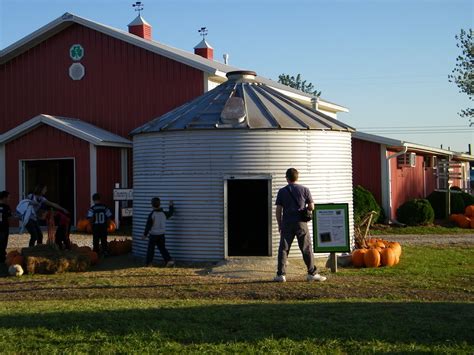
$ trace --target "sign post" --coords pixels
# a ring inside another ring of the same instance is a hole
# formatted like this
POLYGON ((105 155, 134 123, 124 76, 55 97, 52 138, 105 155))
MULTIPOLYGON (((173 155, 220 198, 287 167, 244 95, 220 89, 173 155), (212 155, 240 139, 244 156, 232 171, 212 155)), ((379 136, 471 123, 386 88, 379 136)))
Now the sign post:
MULTIPOLYGON (((115 187, 113 191, 113 199, 115 202, 115 217, 116 229, 118 230, 120 226, 120 201, 124 201, 133 200, 133 189, 126 189, 120 188, 120 183, 115 183, 115 187)), ((133 208, 122 208, 122 216, 128 217, 133 215, 133 208)))
POLYGON ((349 218, 348 203, 342 203, 340 204, 316 204, 313 213, 313 248, 315 253, 322 252, 330 252, 330 263, 332 272, 337 272, 337 252, 350 252, 349 218))

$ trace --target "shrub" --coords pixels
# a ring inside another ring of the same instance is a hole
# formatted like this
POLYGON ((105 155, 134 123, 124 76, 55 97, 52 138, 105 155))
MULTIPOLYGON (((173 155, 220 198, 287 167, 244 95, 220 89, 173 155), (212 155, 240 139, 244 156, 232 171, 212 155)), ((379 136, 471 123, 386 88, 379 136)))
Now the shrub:
MULTIPOLYGON (((442 219, 447 218, 446 213, 446 193, 439 191, 433 191, 427 198, 431 205, 435 213, 435 219, 442 219)), ((451 214, 463 214, 466 206, 464 201, 463 194, 470 196, 466 197, 466 201, 471 201, 472 196, 468 194, 464 193, 455 192, 451 191, 451 214)))
POLYGON ((470 194, 465 192, 461 192, 461 196, 463 200, 465 209, 466 207, 474 204, 474 196, 473 196, 470 194))
POLYGON ((406 202, 397 209, 397 217, 398 221, 411 226, 418 225, 424 225, 432 223, 434 219, 435 214, 433 209, 429 201, 425 199, 414 199, 406 202))
POLYGON ((368 213, 374 211, 378 214, 374 217, 375 221, 378 221, 382 222, 384 217, 383 212, 380 206, 379 206, 371 192, 362 187, 359 185, 354 188, 353 192, 354 214, 354 221, 356 224, 360 222, 363 217, 368 213))

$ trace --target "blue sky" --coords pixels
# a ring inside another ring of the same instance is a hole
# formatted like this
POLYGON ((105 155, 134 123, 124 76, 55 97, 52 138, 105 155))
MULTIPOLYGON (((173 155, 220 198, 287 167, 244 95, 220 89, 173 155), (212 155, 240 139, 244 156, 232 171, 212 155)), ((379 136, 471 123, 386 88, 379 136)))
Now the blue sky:
MULTIPOLYGON (((223 0, 161 0, 145 1, 144 18, 152 25, 154 39, 169 45, 190 51, 201 40, 197 31, 202 25, 209 28, 208 40, 215 50, 215 59, 222 60, 222 53, 229 53, 232 66, 255 70, 259 74, 276 80, 281 73, 300 74, 322 91, 322 98, 350 108, 350 113, 340 115, 340 119, 359 129, 417 143, 465 151, 468 143, 474 143, 474 128, 469 129, 467 121, 458 117, 456 112, 472 103, 447 78, 455 64, 455 58, 459 53, 454 36, 463 28, 472 28, 474 23, 474 0, 394 0, 364 1, 348 0, 314 1, 248 0, 233 1, 223 0)), ((135 16, 131 1, 115 0, 0 0, 0 48, 6 47, 67 11, 113 27, 124 29, 135 16)))

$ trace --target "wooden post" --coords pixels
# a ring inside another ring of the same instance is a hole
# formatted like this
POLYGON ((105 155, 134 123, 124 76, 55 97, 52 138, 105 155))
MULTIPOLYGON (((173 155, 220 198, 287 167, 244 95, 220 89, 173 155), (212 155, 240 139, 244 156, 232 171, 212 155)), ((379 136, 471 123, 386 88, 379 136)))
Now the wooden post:
MULTIPOLYGON (((116 230, 119 230, 120 226, 120 206, 119 201, 115 201, 115 218, 116 230)), ((120 188, 120 184, 119 183, 115 183, 115 187, 116 189, 120 188)))
POLYGON ((331 272, 336 273, 337 271, 337 256, 335 252, 331 252, 330 255, 329 261, 331 272))

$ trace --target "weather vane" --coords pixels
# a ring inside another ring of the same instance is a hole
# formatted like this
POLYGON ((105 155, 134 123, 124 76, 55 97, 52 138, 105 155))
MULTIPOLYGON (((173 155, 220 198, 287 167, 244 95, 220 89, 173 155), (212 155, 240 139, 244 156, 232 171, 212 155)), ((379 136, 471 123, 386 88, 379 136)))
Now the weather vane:
POLYGON ((208 32, 207 28, 205 27, 201 27, 198 31, 203 38, 204 40, 205 36, 207 36, 208 32))
POLYGON ((138 1, 137 1, 133 4, 132 5, 135 9, 135 11, 138 11, 140 17, 141 14, 141 11, 143 11, 144 4, 142 2, 138 1))

